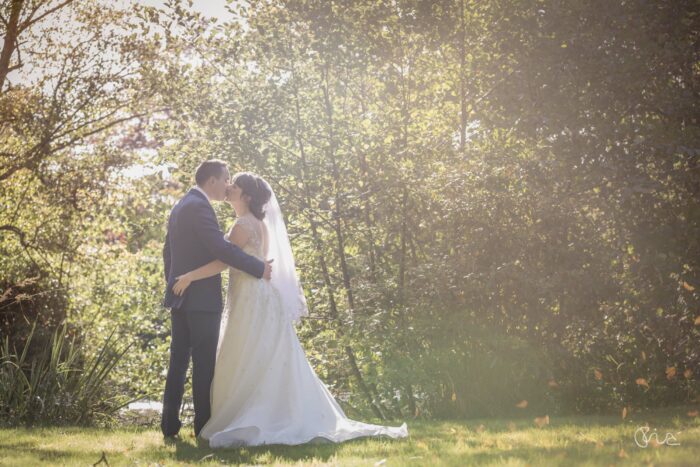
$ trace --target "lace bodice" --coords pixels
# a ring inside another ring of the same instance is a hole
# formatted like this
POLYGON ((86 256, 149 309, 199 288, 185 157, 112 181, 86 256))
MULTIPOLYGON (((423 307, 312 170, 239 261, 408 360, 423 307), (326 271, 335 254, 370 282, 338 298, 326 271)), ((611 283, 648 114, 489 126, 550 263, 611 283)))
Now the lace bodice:
MULTIPOLYGON (((236 219, 234 226, 235 227, 243 228, 249 235, 249 241, 242 247, 243 251, 258 258, 259 259, 264 260, 265 256, 265 240, 264 230, 265 228, 263 222, 254 217, 251 213, 249 213, 236 219)), ((227 233, 226 237, 228 240, 229 236, 227 233)))

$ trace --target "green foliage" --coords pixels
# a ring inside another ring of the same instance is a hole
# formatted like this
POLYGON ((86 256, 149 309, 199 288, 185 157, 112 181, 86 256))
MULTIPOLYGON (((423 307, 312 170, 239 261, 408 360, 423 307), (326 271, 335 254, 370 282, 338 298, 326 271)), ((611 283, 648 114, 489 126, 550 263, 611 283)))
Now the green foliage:
POLYGON ((697 156, 699 135, 696 116, 697 68, 690 36, 697 21, 689 2, 629 2, 609 10, 592 1, 574 4, 501 2, 325 2, 301 0, 233 8, 234 21, 214 27, 193 15, 170 10, 183 28, 159 58, 173 71, 186 53, 199 57, 202 64, 162 76, 181 91, 162 95, 177 123, 158 127, 162 137, 174 143, 161 160, 179 164, 173 176, 184 183, 199 159, 214 154, 228 159, 234 169, 258 170, 280 193, 315 319, 300 331, 318 368, 350 407, 396 417, 422 414, 516 412, 519 400, 558 410, 592 410, 625 405, 661 404, 696 398, 699 357, 693 345, 698 295, 681 284, 698 284, 697 156), (636 383, 638 377, 653 380, 652 390, 636 383), (499 374, 510 391, 497 389, 499 374), (595 379, 593 368, 603 371, 604 379, 595 379), (667 377, 667 368, 676 368, 676 377, 667 377))
MULTIPOLYGON (((131 70, 127 75, 109 75, 108 68, 70 67, 81 79, 60 81, 55 94, 33 85, 1 89, 0 166, 0 309, 5 333, 27 326, 21 316, 57 323, 65 318, 87 331, 86 342, 95 346, 110 329, 134 346, 114 375, 128 392, 155 397, 162 389, 168 349, 168 314, 160 305, 163 285, 160 252, 169 207, 191 186, 193 169, 204 159, 222 157, 235 170, 252 170, 269 179, 281 202, 312 315, 297 330, 314 367, 352 415, 379 417, 506 415, 523 411, 515 405, 527 399, 529 411, 587 411, 699 400, 698 308, 700 304, 700 243, 697 31, 699 18, 693 1, 472 2, 467 0, 375 2, 300 0, 230 4, 230 21, 212 21, 174 0, 162 8, 144 7, 125 13, 95 11, 87 1, 72 28, 113 21, 122 31, 99 41, 95 59, 111 57, 131 70), (51 142, 48 153, 37 150, 36 143, 62 125, 76 135, 51 142), (109 76, 118 81, 118 100, 88 83, 105 84, 109 76), (88 136, 104 116, 115 125, 88 136), (126 167, 150 169, 142 176, 127 176, 126 167), (89 101, 85 116, 76 109, 89 101)), ((222 205, 216 208, 223 228, 231 226, 231 209, 222 205)), ((75 63, 89 63, 90 50, 73 49, 75 63)), ((44 68, 45 85, 57 70, 44 68)))
POLYGON ((37 355, 32 358, 28 357, 34 335, 35 325, 31 330, 21 351, 9 346, 9 340, 6 336, 0 349, 0 414, 5 425, 36 424, 86 424, 108 417, 125 405, 125 396, 119 392, 118 388, 109 384, 109 375, 127 351, 130 345, 118 346, 111 334, 96 350, 96 355, 90 355, 75 337, 66 339, 67 325, 63 325, 55 331, 47 346, 37 355))
POLYGON ((91 326, 75 326, 86 298, 77 287, 91 268, 94 234, 106 224, 99 208, 111 209, 102 202, 112 192, 120 172, 137 161, 146 163, 144 155, 136 157, 135 149, 147 146, 140 138, 138 120, 147 114, 141 106, 147 102, 149 90, 137 85, 134 67, 127 65, 149 49, 129 32, 134 32, 127 12, 95 1, 12 2, 3 2, 0 34, 5 38, 0 63, 0 333, 5 344, 3 370, 3 402, 9 402, 7 422, 82 422, 109 412, 115 404, 103 389, 118 359, 112 356, 113 344, 102 340, 115 325, 103 327, 101 335, 89 342, 85 332, 91 326), (70 321, 71 342, 66 344, 54 334, 70 321), (94 368, 77 371, 93 353, 102 356, 90 361, 94 368), (12 353, 14 348, 24 348, 21 357, 12 353), (31 322, 37 326, 26 339, 31 322))

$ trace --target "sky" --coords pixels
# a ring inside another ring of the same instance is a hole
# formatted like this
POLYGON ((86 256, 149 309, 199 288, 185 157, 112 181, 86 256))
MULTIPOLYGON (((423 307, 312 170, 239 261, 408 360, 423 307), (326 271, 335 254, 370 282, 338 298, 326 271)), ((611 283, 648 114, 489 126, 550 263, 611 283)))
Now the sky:
MULTIPOLYGON (((226 10, 226 6, 229 2, 225 0, 192 0, 192 8, 200 12, 206 16, 218 18, 220 24, 233 16, 226 10)), ((159 7, 163 7, 165 0, 97 0, 97 1, 119 6, 123 8, 128 9, 130 5, 137 4, 159 7)), ((24 82, 31 82, 34 75, 30 70, 31 66, 25 66, 22 72, 18 71, 11 71, 8 76, 8 81, 13 84, 21 84, 24 82)), ((60 14, 55 14, 49 16, 32 27, 38 31, 45 27, 50 27, 53 22, 61 22, 67 19, 60 14)), ((241 0, 232 0, 230 3, 234 4, 239 3, 245 3, 241 0)), ((187 8, 187 2, 185 1, 185 5, 187 8)), ((25 65, 27 64, 25 59, 25 65)))

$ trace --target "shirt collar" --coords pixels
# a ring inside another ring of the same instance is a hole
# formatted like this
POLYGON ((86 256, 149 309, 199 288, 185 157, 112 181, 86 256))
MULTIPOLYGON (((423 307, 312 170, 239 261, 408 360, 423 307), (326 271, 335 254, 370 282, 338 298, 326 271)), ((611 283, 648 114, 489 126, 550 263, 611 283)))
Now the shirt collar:
POLYGON ((210 204, 211 204, 211 201, 209 197, 204 190, 203 190, 198 186, 196 185, 192 188, 196 190, 197 190, 202 193, 210 204))

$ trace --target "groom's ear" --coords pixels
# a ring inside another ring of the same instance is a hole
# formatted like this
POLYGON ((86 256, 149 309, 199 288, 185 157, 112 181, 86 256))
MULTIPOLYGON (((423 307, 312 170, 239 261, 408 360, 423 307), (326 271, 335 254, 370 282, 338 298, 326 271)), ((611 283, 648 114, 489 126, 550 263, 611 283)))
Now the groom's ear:
POLYGON ((216 177, 213 175, 206 180, 205 181, 202 187, 202 188, 206 187, 211 184, 217 182, 217 177, 216 177))

